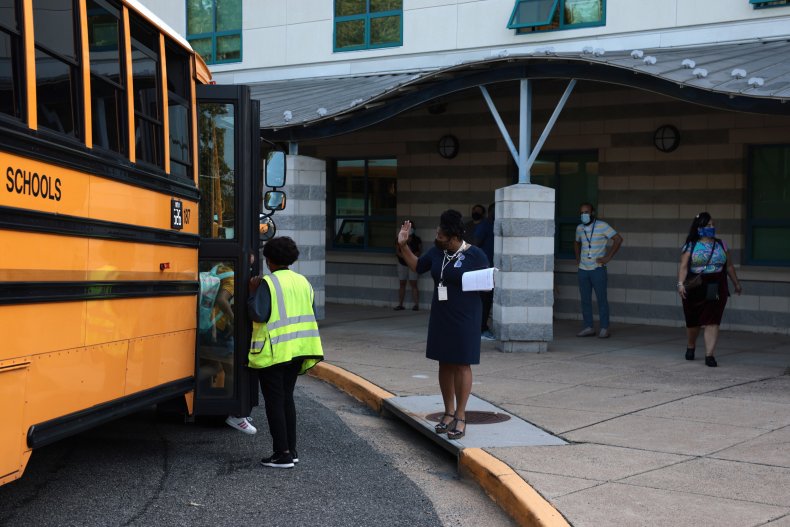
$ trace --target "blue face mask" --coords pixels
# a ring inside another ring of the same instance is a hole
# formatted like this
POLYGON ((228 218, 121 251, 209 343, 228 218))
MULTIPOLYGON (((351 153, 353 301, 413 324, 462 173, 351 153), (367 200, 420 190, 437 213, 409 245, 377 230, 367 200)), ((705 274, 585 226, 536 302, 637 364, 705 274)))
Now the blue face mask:
POLYGON ((587 223, 588 225, 591 221, 591 215, 588 213, 582 213, 580 216, 581 222, 586 225, 587 223))
POLYGON ((698 229, 698 233, 700 237, 711 237, 711 238, 715 237, 715 227, 704 227, 698 229))

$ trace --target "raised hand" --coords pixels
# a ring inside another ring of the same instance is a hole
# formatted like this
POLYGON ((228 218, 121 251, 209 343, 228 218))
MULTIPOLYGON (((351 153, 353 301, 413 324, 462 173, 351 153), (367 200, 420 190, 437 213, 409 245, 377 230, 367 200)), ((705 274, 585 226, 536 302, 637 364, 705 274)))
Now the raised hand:
POLYGON ((405 220, 398 234, 398 245, 402 245, 406 244, 408 239, 411 228, 411 223, 409 220, 405 220))

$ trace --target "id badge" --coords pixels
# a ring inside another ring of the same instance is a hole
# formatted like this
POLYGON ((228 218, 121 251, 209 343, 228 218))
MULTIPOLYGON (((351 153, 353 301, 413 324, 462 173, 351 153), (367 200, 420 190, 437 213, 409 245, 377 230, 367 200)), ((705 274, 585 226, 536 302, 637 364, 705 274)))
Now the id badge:
POLYGON ((438 300, 441 301, 447 301, 448 297, 447 294, 447 290, 446 286, 440 285, 437 288, 438 300))

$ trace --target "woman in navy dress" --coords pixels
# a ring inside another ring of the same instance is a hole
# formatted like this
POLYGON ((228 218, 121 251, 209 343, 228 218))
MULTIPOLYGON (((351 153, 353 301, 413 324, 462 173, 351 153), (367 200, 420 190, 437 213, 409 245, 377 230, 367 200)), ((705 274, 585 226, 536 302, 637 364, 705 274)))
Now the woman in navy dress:
POLYGON ((435 284, 430 312, 426 357, 439 362, 439 383, 444 405, 444 415, 435 429, 437 433, 447 433, 450 440, 464 437, 466 426, 465 408, 471 392, 472 380, 471 364, 480 364, 480 322, 482 314, 482 303, 479 291, 463 292, 461 281, 464 272, 489 268, 488 258, 482 250, 463 241, 464 228, 461 214, 454 210, 447 210, 441 215, 434 246, 418 259, 409 249, 407 243, 411 222, 405 220, 398 237, 398 243, 402 250, 403 258, 411 269, 420 274, 430 270, 435 284))

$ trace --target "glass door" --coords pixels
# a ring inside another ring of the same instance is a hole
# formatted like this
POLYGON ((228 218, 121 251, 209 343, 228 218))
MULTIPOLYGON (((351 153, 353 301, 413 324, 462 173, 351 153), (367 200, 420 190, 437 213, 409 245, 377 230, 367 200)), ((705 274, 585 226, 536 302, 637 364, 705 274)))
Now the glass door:
POLYGON ((259 167, 259 102, 250 100, 247 86, 228 86, 208 85, 198 87, 197 111, 199 156, 198 165, 200 198, 199 213, 199 232, 201 239, 199 254, 199 277, 200 285, 196 363, 195 413, 199 415, 233 415, 246 416, 257 402, 257 380, 246 366, 251 327, 246 312, 247 285, 253 273, 258 273, 258 222, 260 198, 259 167))

